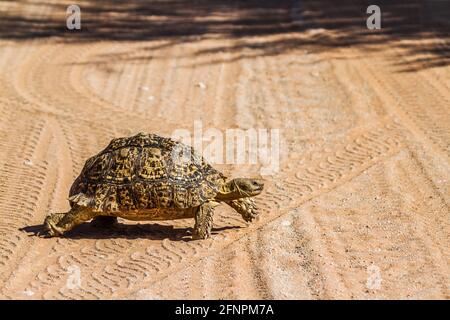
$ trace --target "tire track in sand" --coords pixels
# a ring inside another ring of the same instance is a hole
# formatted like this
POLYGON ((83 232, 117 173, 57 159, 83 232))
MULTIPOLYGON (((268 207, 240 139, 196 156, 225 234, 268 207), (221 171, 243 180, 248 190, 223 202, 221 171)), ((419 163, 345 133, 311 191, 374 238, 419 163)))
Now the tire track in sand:
POLYGON ((324 172, 338 172, 339 175, 322 175, 317 178, 309 179, 301 177, 281 179, 286 182, 269 186, 266 197, 257 201, 263 211, 259 222, 242 231, 228 230, 222 231, 211 240, 196 242, 165 241, 145 240, 149 236, 144 227, 142 233, 134 234, 137 238, 132 240, 120 238, 116 239, 114 245, 108 247, 110 251, 105 260, 105 253, 96 249, 104 247, 109 239, 101 240, 51 239, 53 255, 58 257, 56 264, 46 263, 36 267, 40 281, 24 285, 23 290, 32 287, 37 297, 54 298, 75 298, 85 294, 95 298, 119 296, 151 287, 154 283, 171 275, 192 263, 230 246, 234 242, 282 215, 315 196, 327 191, 355 176, 378 161, 398 150, 400 137, 396 140, 392 138, 396 128, 392 125, 386 125, 384 129, 369 128, 350 137, 333 155, 325 154, 321 161, 314 160, 315 166, 311 163, 305 170, 324 172), (70 262, 79 266, 85 278, 81 289, 66 290, 67 266, 70 262), (309 186, 299 194, 296 190, 303 185, 309 186), (93 276, 89 270, 94 264, 97 271, 93 276), (367 142, 370 148, 365 148, 360 139, 367 142), (279 196, 278 200, 272 199, 272 195, 279 196), (132 278, 131 283, 123 280, 128 278, 132 278), (125 268, 110 267, 118 265, 125 268))
MULTIPOLYGON (((225 242, 215 239, 213 246, 209 250, 220 252, 227 248, 236 241, 259 229, 271 221, 289 212, 303 203, 325 192, 329 191, 356 176, 360 173, 379 161, 394 154, 400 149, 401 136, 397 135, 398 141, 392 138, 392 132, 382 134, 381 128, 375 136, 376 138, 371 137, 366 133, 369 138, 366 138, 369 145, 378 145, 378 147, 366 148, 360 146, 359 150, 357 141, 359 137, 353 137, 348 144, 344 145, 344 151, 339 150, 334 152, 334 156, 325 155, 322 161, 315 161, 317 168, 325 167, 342 172, 340 177, 332 179, 325 176, 322 179, 322 183, 318 183, 314 180, 305 182, 310 188, 309 192, 304 191, 295 201, 290 197, 283 197, 284 202, 278 203, 269 200, 273 194, 288 194, 293 192, 297 194, 296 189, 298 185, 294 180, 306 181, 303 179, 283 179, 288 182, 283 185, 274 186, 270 186, 264 199, 257 200, 261 208, 264 208, 262 214, 263 218, 244 231, 236 232, 225 242), (355 154, 360 155, 359 160, 355 161, 355 154), (366 156, 366 161, 360 160, 366 156), (379 151, 384 149, 384 153, 379 151), (272 212, 276 210, 278 214, 272 212)), ((181 270, 186 263, 169 271, 160 278, 163 279, 173 275, 177 271, 181 270)), ((150 286, 159 281, 158 279, 154 279, 147 285, 150 286)), ((386 126, 391 130, 395 130, 390 125, 386 126)), ((223 235, 228 234, 224 231, 223 235)))

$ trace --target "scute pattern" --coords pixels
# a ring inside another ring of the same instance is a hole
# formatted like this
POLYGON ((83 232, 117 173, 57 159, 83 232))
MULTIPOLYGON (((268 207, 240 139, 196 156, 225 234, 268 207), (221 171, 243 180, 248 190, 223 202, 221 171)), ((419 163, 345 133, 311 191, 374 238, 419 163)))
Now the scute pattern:
POLYGON ((110 158, 111 158, 109 170, 107 172, 105 178, 105 182, 110 181, 116 183, 128 183, 134 180, 136 174, 135 171, 135 165, 139 152, 138 147, 123 147, 112 152, 111 151, 110 158))
POLYGON ((72 205, 75 203, 93 208, 97 212, 135 211, 141 209, 169 208, 180 209, 195 207, 214 197, 226 178, 209 164, 190 147, 170 139, 151 134, 140 133, 131 137, 113 139, 106 148, 97 155, 88 159, 80 175, 73 184, 70 191, 70 200, 72 205))
POLYGON ((129 183, 125 185, 118 185, 117 188, 117 203, 118 201, 120 211, 128 211, 137 209, 137 204, 135 200, 134 201, 134 196, 132 187, 129 183))
POLYGON ((153 186, 154 185, 142 182, 136 182, 133 186, 133 193, 137 202, 137 208, 139 209, 156 208, 157 204, 156 199, 152 190, 153 186))
POLYGON ((109 154, 102 154, 98 156, 99 157, 89 159, 88 165, 84 167, 89 171, 89 180, 92 181, 102 181, 105 173, 109 172, 109 166, 110 158, 111 158, 109 154))
POLYGON ((138 170, 138 176, 143 179, 154 180, 152 181, 161 180, 167 180, 167 175, 166 171, 167 163, 165 159, 162 154, 162 150, 158 148, 150 147, 145 147, 142 149, 140 162, 138 170))

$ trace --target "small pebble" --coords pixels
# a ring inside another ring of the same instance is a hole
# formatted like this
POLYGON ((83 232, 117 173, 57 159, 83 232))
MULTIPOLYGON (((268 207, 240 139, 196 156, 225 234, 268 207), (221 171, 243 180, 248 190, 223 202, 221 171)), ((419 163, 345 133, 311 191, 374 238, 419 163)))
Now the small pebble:
POLYGON ((291 224, 292 223, 288 220, 284 220, 281 222, 282 226, 290 226, 291 224))
POLYGON ((202 82, 198 82, 197 85, 199 87, 202 89, 205 89, 206 87, 206 85, 202 82))
POLYGON ((33 296, 34 294, 34 292, 33 291, 28 289, 29 290, 25 290, 23 293, 28 296, 33 296))

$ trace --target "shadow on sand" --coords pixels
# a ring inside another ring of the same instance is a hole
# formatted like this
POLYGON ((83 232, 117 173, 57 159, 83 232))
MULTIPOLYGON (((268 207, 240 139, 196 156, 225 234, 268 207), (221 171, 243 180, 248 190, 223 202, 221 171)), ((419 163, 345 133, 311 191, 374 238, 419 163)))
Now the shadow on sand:
MULTIPOLYGON (((119 224, 113 227, 105 228, 94 227, 88 223, 83 223, 64 235, 64 238, 75 239, 116 239, 120 238, 129 239, 138 239, 161 240, 168 239, 172 241, 182 241, 186 242, 191 241, 192 228, 174 228, 173 226, 154 224, 135 224, 131 225, 123 224, 119 224)), ((37 236, 38 233, 43 230, 43 225, 35 225, 31 226, 27 226, 19 229, 21 231, 29 233, 30 236, 37 236)), ((213 228, 212 231, 212 235, 216 234, 222 231, 232 229, 239 229, 239 226, 223 226, 225 227, 213 228)))
MULTIPOLYGON (((146 47, 146 54, 131 57, 127 55, 127 59, 144 60, 155 57, 152 53, 157 49, 186 42, 192 43, 206 39, 236 39, 231 45, 221 45, 197 51, 196 55, 211 55, 224 52, 237 53, 230 59, 217 58, 216 62, 226 62, 260 56, 281 54, 292 50, 305 49, 314 52, 326 51, 353 46, 374 52, 379 45, 388 43, 405 49, 409 56, 408 61, 393 62, 399 71, 406 72, 427 68, 447 66, 450 62, 448 42, 450 33, 450 1, 434 0, 391 1, 385 0, 376 1, 382 12, 382 30, 370 30, 366 29, 367 7, 373 2, 360 0, 301 0, 216 0, 118 1, 108 0, 84 1, 78 2, 82 12, 82 30, 74 32, 65 29, 67 4, 37 3, 33 1, 33 6, 46 6, 58 14, 50 16, 36 16, 19 14, 22 11, 3 12, 0 21, 0 38, 18 41, 43 38, 66 42, 121 41, 163 41, 157 44, 146 47), (439 45, 427 46, 417 40, 439 39, 439 45), (261 36, 274 36, 262 40, 261 36)), ((122 59, 126 57, 102 56, 100 60, 122 59)), ((28 2, 17 1, 27 7, 28 2)))

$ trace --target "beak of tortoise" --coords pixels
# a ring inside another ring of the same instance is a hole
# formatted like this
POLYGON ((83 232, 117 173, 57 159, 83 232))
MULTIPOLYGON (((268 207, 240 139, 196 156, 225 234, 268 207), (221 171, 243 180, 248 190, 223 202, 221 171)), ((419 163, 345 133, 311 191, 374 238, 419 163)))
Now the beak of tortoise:
POLYGON ((259 192, 262 192, 264 187, 264 181, 265 183, 264 179, 260 178, 252 178, 253 181, 256 182, 257 186, 256 186, 255 190, 259 192))

